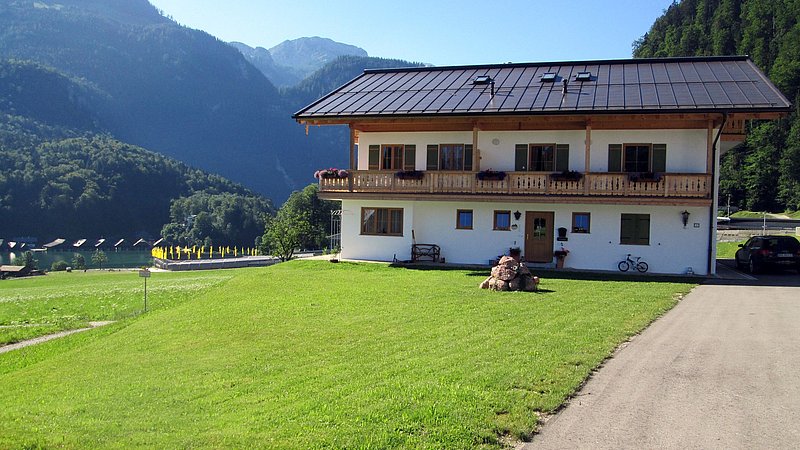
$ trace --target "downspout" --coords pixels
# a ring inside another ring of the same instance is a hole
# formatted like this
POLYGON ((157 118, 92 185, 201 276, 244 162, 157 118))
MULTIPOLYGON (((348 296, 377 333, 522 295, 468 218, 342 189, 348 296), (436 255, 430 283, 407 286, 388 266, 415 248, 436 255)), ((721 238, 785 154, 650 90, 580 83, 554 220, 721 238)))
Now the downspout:
POLYGON ((713 244, 716 239, 716 220, 717 214, 715 201, 718 189, 716 181, 717 153, 717 145, 727 121, 728 113, 723 112, 723 119, 718 132, 713 142, 712 147, 711 181, 712 187, 711 195, 712 197, 712 204, 709 213, 709 224, 708 265, 706 274, 711 275, 716 263, 716 256, 713 252, 713 244))

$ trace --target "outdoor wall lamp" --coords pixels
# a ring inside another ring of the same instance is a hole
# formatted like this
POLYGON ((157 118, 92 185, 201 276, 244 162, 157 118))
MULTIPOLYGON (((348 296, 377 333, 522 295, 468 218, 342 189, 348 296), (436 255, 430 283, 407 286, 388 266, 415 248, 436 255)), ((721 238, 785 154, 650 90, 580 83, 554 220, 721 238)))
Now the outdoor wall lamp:
POLYGON ((517 210, 513 213, 515 220, 517 220, 518 221, 521 217, 521 212, 517 210))
POLYGON ((690 214, 687 210, 685 210, 680 213, 681 215, 683 225, 684 229, 687 226, 690 214))

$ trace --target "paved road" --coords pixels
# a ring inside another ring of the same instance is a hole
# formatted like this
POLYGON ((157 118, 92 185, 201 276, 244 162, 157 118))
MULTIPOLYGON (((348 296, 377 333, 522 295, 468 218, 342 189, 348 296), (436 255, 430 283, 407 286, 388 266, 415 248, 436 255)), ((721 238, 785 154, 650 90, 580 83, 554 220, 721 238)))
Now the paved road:
POLYGON ((748 285, 704 285, 697 288, 671 311, 623 348, 599 370, 567 407, 547 422, 525 449, 578 448, 796 448, 800 445, 800 286, 800 275, 788 273, 766 276, 756 282, 740 281, 748 285), (778 286, 761 286, 774 278, 778 286))

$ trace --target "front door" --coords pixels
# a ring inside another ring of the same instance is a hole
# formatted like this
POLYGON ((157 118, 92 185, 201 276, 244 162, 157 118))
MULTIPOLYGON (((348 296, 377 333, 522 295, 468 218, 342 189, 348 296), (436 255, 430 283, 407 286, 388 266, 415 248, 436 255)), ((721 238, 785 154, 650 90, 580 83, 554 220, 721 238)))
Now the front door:
POLYGON ((550 263, 553 259, 553 239, 554 235, 553 226, 554 212, 544 212, 526 211, 525 234, 525 259, 529 262, 550 263))

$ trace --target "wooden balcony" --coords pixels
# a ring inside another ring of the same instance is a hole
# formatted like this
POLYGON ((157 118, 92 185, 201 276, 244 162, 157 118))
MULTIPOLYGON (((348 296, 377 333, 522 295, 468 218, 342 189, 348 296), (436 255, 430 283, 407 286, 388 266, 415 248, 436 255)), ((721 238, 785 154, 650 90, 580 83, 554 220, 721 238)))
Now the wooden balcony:
MULTIPOLYGON (((595 197, 667 199, 688 199, 707 200, 711 198, 711 176, 707 174, 692 174, 670 173, 661 175, 658 180, 634 180, 626 173, 588 173, 579 180, 562 180, 550 173, 530 172, 508 172, 504 180, 479 180, 474 172, 426 171, 421 179, 400 179, 392 171, 352 171, 347 178, 325 178, 320 181, 320 192, 326 194, 344 193, 361 194, 417 194, 414 196, 437 195, 491 195, 531 197, 595 197)), ((330 199, 336 196, 325 195, 330 199)))

